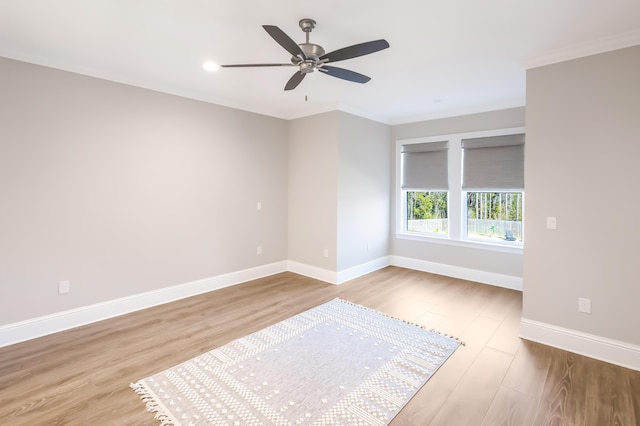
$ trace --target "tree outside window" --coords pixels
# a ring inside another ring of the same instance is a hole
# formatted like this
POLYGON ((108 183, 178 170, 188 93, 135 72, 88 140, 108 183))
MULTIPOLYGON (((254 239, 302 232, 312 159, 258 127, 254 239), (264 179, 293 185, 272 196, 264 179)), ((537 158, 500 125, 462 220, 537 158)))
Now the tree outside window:
POLYGON ((411 232, 421 232, 433 234, 448 235, 448 192, 442 192, 432 191, 428 192, 412 191, 407 191, 407 230, 411 232))
POLYGON ((523 242, 522 232, 523 192, 467 192, 467 237, 471 239, 502 239, 500 240, 523 242))

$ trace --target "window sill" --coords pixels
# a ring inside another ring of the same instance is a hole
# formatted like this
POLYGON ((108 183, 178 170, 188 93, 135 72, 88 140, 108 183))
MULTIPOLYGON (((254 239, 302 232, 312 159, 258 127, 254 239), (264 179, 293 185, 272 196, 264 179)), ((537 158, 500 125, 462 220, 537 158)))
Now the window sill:
POLYGON ((508 245, 496 244, 482 241, 452 240, 447 237, 429 236, 406 233, 396 233, 395 236, 397 239, 417 241, 436 244, 439 244, 469 248, 499 252, 517 254, 523 254, 523 245, 508 245))

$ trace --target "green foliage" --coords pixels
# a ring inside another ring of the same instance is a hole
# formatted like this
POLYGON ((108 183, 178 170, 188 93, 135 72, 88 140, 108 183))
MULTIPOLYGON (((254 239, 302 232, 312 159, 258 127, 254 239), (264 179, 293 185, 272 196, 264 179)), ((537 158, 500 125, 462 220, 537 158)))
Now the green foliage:
POLYGON ((422 219, 444 219, 448 217, 448 209, 447 204, 448 192, 407 192, 407 217, 409 220, 422 219))
MULTIPOLYGON (((467 197, 468 214, 470 219, 478 219, 512 221, 522 221, 523 209, 523 194, 519 192, 468 192, 467 197)), ((448 217, 448 211, 447 204, 448 192, 417 192, 409 191, 407 195, 407 218, 413 220, 418 219, 443 219, 448 217)))
MULTIPOLYGON (((510 241, 522 241, 523 192, 467 192, 468 235, 473 238, 506 239, 508 234, 510 241)), ((407 221, 407 227, 409 231, 433 233, 441 233, 439 226, 447 227, 448 211, 448 192, 429 192, 407 191, 407 221)), ((443 234, 448 234, 448 229, 442 229, 443 234)))
POLYGON ((522 201, 522 193, 518 192, 488 193, 490 192, 468 192, 467 199, 468 214, 470 219, 482 219, 512 221, 522 221, 523 210, 522 201))

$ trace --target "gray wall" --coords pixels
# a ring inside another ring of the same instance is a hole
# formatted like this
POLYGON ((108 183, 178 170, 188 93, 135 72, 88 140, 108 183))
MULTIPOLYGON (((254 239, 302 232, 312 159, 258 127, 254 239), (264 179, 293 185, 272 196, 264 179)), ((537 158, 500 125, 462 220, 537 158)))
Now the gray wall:
POLYGON ((391 166, 392 160, 390 144, 390 126, 342 112, 338 112, 339 129, 337 206, 338 210, 337 237, 338 249, 337 272, 389 255, 389 247, 391 176, 391 166))
POLYGON ((640 311, 637 304, 640 299, 640 267, 638 262, 640 234, 640 197, 636 195, 640 171, 640 46, 629 48, 529 70, 527 74, 527 119, 525 232, 527 237, 524 261, 524 318, 635 344, 640 344, 640 311), (579 296, 592 299, 592 315, 576 312, 579 296), (547 216, 557 217, 557 230, 547 230, 545 225, 547 216))
POLYGON ((6 59, 0 58, 0 325, 287 259, 287 126, 286 121, 6 59), (61 296, 56 293, 59 280, 71 280, 71 294, 61 296), (265 254, 256 256, 256 245, 262 245, 265 254), (255 206, 259 200, 264 207, 259 213, 255 206))
POLYGON ((337 196, 338 130, 337 111, 293 120, 289 124, 289 163, 288 250, 289 260, 335 272, 337 263, 337 196), (328 249, 328 256, 324 257, 324 249, 328 249))
MULTIPOLYGON (((404 239, 393 237, 391 250, 394 255, 460 267, 517 277, 523 277, 521 254, 509 253, 404 239)), ((469 132, 525 126, 525 107, 455 117, 398 125, 392 127, 391 135, 394 142, 398 140, 469 132)), ((526 203, 529 203, 528 193, 530 192, 526 181, 526 203)), ((393 215, 394 224, 397 219, 394 210, 393 215)), ((398 190, 394 184, 394 192, 398 190)), ((530 220, 525 216, 525 222, 530 220)), ((395 175, 395 161, 393 165, 395 175)), ((528 247, 528 234, 526 243, 528 247)))
POLYGON ((289 260, 315 267, 338 272, 388 255, 390 192, 390 143, 389 126, 342 112, 336 111, 290 121, 289 141, 289 260), (324 249, 328 249, 328 257, 324 257, 324 249))

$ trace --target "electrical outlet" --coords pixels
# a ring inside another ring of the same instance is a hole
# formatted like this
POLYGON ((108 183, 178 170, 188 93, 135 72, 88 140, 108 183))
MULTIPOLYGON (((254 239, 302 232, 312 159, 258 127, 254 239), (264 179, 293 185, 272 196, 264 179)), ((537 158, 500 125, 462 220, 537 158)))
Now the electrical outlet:
POLYGON ((590 314, 591 312, 591 300, 586 298, 579 298, 578 301, 578 311, 584 313, 590 314))
POLYGON ((546 225, 547 229, 552 230, 558 229, 557 228, 557 222, 556 217, 547 217, 546 222, 547 222, 546 225))
POLYGON ((257 208, 258 212, 260 210, 262 210, 262 204, 261 202, 257 202, 257 208))
POLYGON ((68 294, 70 291, 70 281, 66 280, 64 281, 60 281, 58 287, 58 292, 60 295, 64 294, 68 294))
POLYGON ((324 257, 327 258, 329 257, 329 250, 325 248, 323 252, 324 257))
POLYGON ((261 255, 262 253, 262 248, 261 246, 257 246, 257 255, 261 255))

